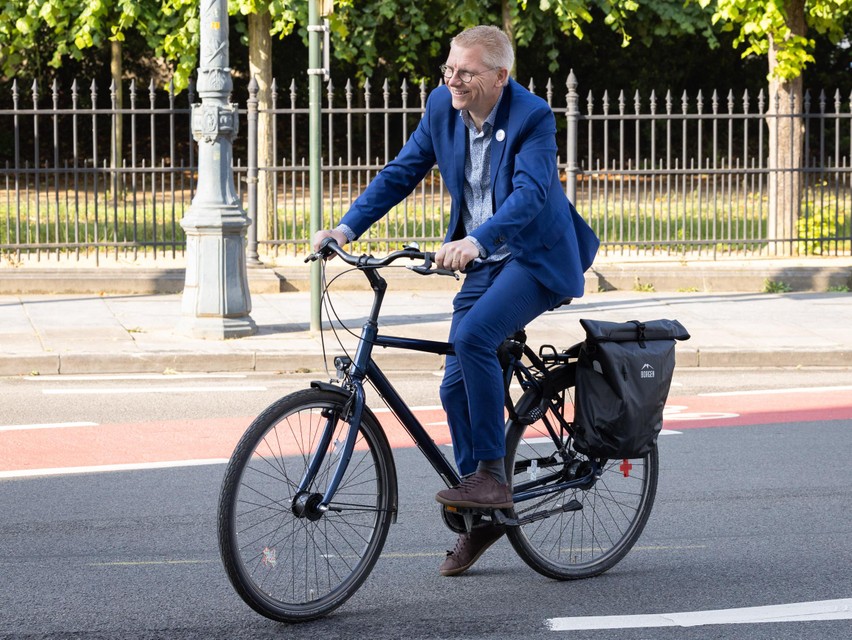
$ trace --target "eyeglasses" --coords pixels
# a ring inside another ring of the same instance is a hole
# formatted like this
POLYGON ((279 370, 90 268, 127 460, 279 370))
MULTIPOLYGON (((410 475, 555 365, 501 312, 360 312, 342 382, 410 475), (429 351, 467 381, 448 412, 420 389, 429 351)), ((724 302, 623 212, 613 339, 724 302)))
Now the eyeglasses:
POLYGON ((474 77, 488 72, 489 71, 497 69, 497 66, 480 72, 473 72, 465 70, 456 69, 445 64, 438 67, 446 84, 452 79, 455 74, 465 84, 470 83, 474 77))

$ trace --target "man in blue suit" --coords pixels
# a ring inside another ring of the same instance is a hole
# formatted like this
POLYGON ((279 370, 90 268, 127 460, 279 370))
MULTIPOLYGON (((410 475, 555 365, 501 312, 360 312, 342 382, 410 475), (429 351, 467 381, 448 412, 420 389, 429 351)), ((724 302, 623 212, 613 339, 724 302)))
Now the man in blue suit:
MULTIPOLYGON (((430 94, 423 118, 395 160, 389 162, 352 206, 336 229, 317 232, 313 240, 315 250, 324 237, 333 237, 341 245, 356 239, 413 190, 436 163, 453 200, 448 233, 436 256, 437 266, 465 272, 464 283, 455 298, 449 340, 454 344, 455 356, 448 356, 440 391, 451 432, 456 462, 463 479, 459 486, 438 492, 436 501, 452 507, 511 508, 512 497, 504 465, 505 446, 502 374, 496 351, 503 340, 567 297, 583 296, 585 272, 592 263, 599 241, 566 197, 558 176, 555 120, 551 107, 509 77, 515 56, 507 36, 496 27, 479 26, 464 31, 452 40, 447 63, 440 67, 445 83, 430 94)), ((503 533, 503 528, 489 524, 462 535, 441 566, 441 575, 457 575, 468 569, 503 533)))

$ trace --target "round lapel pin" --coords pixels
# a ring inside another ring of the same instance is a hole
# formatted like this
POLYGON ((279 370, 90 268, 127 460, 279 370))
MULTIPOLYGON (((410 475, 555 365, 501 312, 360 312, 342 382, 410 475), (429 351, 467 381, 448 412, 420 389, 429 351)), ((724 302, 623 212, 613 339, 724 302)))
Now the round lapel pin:
POLYGON ((498 142, 502 142, 505 138, 505 132, 503 129, 499 129, 496 133, 496 139, 498 142))

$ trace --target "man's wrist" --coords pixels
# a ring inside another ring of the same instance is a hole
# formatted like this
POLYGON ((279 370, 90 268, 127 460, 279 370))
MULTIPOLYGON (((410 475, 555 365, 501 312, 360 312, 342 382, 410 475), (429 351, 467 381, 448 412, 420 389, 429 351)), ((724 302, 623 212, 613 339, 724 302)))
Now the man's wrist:
POLYGON ((483 258, 487 257, 487 253, 484 248, 481 244, 475 237, 471 235, 466 235, 465 239, 471 242, 476 248, 479 253, 479 257, 483 258))
POLYGON ((357 238, 357 234, 347 225, 342 223, 337 225, 334 230, 342 234, 346 237, 348 242, 352 242, 357 238))

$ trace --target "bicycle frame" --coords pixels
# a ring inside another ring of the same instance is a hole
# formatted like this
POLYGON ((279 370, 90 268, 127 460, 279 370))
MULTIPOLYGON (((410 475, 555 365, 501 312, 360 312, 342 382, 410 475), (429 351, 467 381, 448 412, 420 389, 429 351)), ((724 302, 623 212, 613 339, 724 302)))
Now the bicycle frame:
MULTIPOLYGON (((454 355, 452 343, 383 335, 379 334, 378 321, 387 283, 377 270, 365 264, 367 257, 361 257, 356 264, 367 278, 374 293, 374 297, 369 316, 362 328, 354 359, 343 357, 335 357, 335 367, 347 378, 345 387, 350 393, 350 402, 347 406, 350 427, 337 466, 318 507, 321 512, 327 510, 344 475, 352 455, 366 402, 363 381, 369 380, 401 423, 425 457, 448 486, 455 486, 462 480, 372 357, 373 347, 390 347, 440 355, 454 355)), ((514 501, 520 502, 572 487, 586 487, 593 482, 599 468, 596 463, 587 475, 549 486, 544 486, 560 474, 547 474, 515 488, 514 501)), ((330 415, 316 451, 298 488, 297 495, 307 492, 322 461, 336 426, 337 415, 330 415)), ((511 354, 504 366, 506 389, 513 376, 519 372, 528 382, 533 383, 534 377, 527 367, 521 365, 519 356, 511 354)), ((546 371, 546 365, 524 345, 523 352, 530 357, 534 367, 540 371, 546 371)), ((506 403, 512 424, 521 424, 508 397, 506 403)), ((340 390, 344 388, 315 381, 315 386, 340 390)), ((338 255, 346 255, 338 250, 338 255)))
MULTIPOLYGON (((363 326, 354 359, 339 357, 335 359, 336 368, 347 375, 347 388, 351 391, 350 427, 335 471, 319 506, 319 510, 327 510, 342 479, 352 455, 365 405, 364 381, 369 379, 391 410, 398 418, 417 446, 448 486, 454 486, 460 482, 460 477, 400 395, 372 358, 373 347, 391 347, 441 355, 453 355, 453 348, 450 343, 401 337, 378 335, 378 319, 387 285, 385 280, 375 269, 365 268, 361 271, 366 275, 375 294, 369 317, 363 326)), ((337 416, 330 416, 327 422, 316 451, 300 484, 298 492, 308 491, 335 429, 337 416)))

